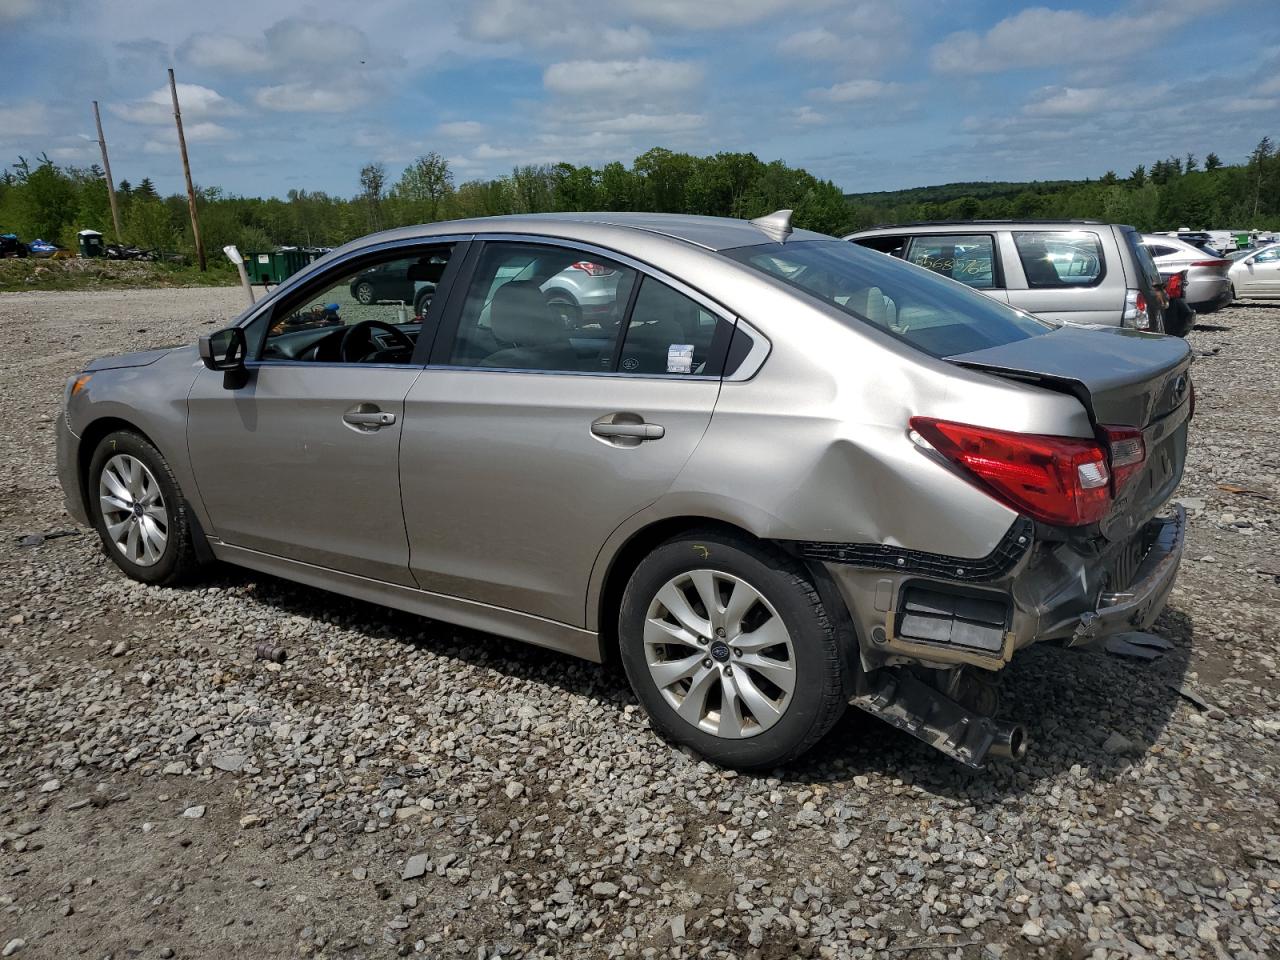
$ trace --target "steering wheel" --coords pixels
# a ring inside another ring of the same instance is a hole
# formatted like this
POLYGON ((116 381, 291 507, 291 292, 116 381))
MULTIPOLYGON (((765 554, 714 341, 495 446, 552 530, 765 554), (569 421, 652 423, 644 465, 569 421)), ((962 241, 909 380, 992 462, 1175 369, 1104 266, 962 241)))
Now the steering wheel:
MULTIPOLYGON (((396 346, 412 353, 415 346, 413 340, 397 327, 380 320, 365 320, 356 323, 347 328, 340 343, 339 354, 342 362, 361 362, 371 354, 367 349, 359 356, 353 356, 354 350, 362 344, 367 348, 372 345, 371 332, 375 329, 388 333, 396 346)), ((380 352, 374 349, 373 353, 380 352)))

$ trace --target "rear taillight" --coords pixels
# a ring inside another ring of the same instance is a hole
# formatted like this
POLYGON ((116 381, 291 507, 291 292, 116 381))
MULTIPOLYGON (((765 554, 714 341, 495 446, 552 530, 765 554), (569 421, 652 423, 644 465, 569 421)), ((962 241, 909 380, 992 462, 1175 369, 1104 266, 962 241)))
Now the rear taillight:
POLYGON ((1210 259, 1193 262, 1189 266, 1196 267, 1201 267, 1228 268, 1232 265, 1233 261, 1224 258, 1222 259, 1210 259))
POLYGON ((607 276, 611 274, 615 271, 607 266, 586 261, 579 261, 570 265, 570 269, 582 271, 593 277, 607 276))
POLYGON ((1117 494, 1131 478, 1141 470, 1145 462, 1146 451, 1143 435, 1140 430, 1127 427, 1112 427, 1104 426, 1099 429, 1106 442, 1110 456, 1110 464, 1114 489, 1117 494))
POLYGON ((1100 521, 1108 511, 1112 499, 1107 451, 1098 442, 1076 438, 1023 434, 914 416, 910 421, 911 427, 943 456, 966 471, 983 489, 1013 509, 1054 526, 1077 527, 1100 521))
POLYGON ((1130 289, 1126 291, 1125 304, 1122 319, 1123 324, 1128 325, 1140 330, 1147 330, 1151 325, 1147 302, 1144 294, 1140 290, 1130 289))
POLYGON ((1165 285, 1165 293, 1170 300, 1182 298, 1184 293, 1183 285, 1185 274, 1183 271, 1167 278, 1165 285))

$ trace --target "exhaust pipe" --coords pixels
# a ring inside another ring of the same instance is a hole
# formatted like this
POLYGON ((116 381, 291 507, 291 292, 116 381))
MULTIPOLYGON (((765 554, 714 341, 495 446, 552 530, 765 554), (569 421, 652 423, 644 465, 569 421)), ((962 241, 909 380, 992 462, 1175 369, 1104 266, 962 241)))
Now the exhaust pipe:
POLYGON ((992 743, 988 749, 988 755, 997 758, 1012 760, 1022 760, 1027 750, 1027 738, 1025 728, 1019 724, 999 724, 994 726, 992 743))

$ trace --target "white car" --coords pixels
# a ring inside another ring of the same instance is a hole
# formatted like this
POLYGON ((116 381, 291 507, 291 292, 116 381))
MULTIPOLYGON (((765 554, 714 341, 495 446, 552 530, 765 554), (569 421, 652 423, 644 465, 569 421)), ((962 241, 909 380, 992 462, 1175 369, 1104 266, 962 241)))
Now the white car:
POLYGON ((1229 304, 1232 299, 1228 271, 1233 261, 1220 255, 1212 248, 1202 248, 1174 236, 1149 234, 1142 237, 1142 242, 1150 254, 1162 276, 1166 277, 1185 270, 1187 274, 1184 301, 1198 313, 1209 313, 1229 304))
POLYGON ((1232 263, 1228 273, 1233 297, 1261 299, 1280 299, 1280 243, 1276 243, 1239 258, 1232 263))

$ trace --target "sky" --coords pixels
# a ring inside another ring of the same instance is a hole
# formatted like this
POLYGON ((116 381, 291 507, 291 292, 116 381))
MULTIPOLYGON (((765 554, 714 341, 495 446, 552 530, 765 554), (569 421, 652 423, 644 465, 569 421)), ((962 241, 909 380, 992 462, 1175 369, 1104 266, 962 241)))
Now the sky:
POLYGON ((151 178, 164 193, 183 189, 165 68, 175 68, 192 168, 197 184, 249 196, 284 196, 291 188, 354 195, 361 165, 380 160, 392 182, 414 157, 433 150, 448 158, 457 181, 504 174, 520 163, 629 161, 654 145, 699 154, 739 150, 802 167, 852 193, 958 181, 1084 178, 1189 151, 1239 163, 1264 134, 1280 140, 1280 20, 1274 0, 1078 0, 1054 7, 964 0, 558 0, 314 0, 304 3, 170 0, 0 0, 0 166, 45 152, 57 163, 84 166, 99 161, 90 102, 98 99, 116 180, 151 178))

